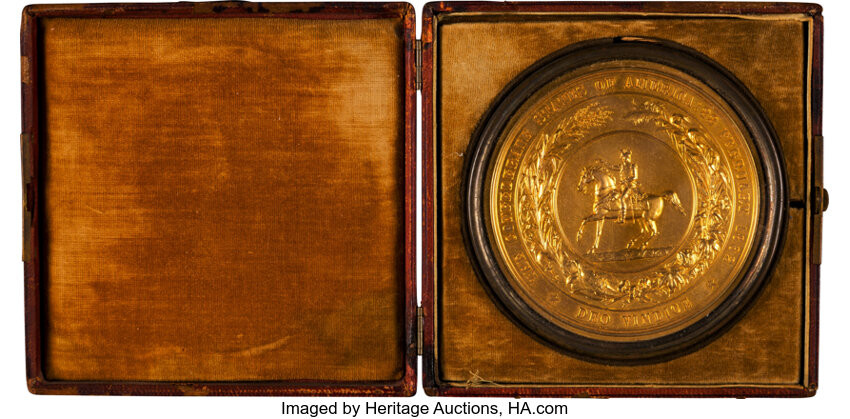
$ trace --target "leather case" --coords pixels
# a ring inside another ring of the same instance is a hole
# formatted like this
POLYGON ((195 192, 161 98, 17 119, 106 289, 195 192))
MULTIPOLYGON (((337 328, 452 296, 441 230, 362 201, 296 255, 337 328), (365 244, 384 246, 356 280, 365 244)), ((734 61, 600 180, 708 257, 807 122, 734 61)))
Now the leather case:
POLYGON ((437 396, 811 396, 816 389, 821 214, 827 203, 821 175, 822 15, 818 5, 770 3, 522 3, 444 2, 425 5, 421 40, 416 40, 414 7, 406 3, 215 3, 197 3, 27 6, 21 29, 23 202, 27 375, 29 391, 39 394, 408 396, 416 392, 418 354, 422 356, 425 393, 437 396), (555 50, 586 39, 626 35, 664 37, 702 51, 734 72, 761 102, 780 136, 788 170, 791 215, 785 247, 767 288, 742 320, 719 340, 691 354, 666 362, 636 368, 578 361, 529 337, 499 312, 476 277, 463 242, 458 211, 463 155, 478 120, 504 85, 521 70, 555 50), (422 91, 422 238, 415 239, 416 90, 422 91), (416 246, 422 245, 422 302, 416 304, 416 246))

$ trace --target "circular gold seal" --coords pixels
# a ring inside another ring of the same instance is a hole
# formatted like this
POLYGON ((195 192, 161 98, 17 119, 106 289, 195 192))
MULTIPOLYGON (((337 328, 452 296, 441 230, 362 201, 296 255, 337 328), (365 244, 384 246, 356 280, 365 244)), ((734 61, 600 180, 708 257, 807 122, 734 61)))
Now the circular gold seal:
POLYGON ((497 300, 523 327, 549 342, 590 359, 641 361, 676 356, 719 334, 746 306, 758 289, 773 258, 784 221, 785 194, 781 163, 770 126, 744 88, 704 57, 669 46, 638 41, 608 42, 565 51, 524 73, 482 125, 474 142, 467 198, 468 223, 471 244, 487 250, 473 249, 481 273, 497 300), (519 100, 509 101, 519 88, 519 100), (740 97, 729 94, 731 85, 740 97))

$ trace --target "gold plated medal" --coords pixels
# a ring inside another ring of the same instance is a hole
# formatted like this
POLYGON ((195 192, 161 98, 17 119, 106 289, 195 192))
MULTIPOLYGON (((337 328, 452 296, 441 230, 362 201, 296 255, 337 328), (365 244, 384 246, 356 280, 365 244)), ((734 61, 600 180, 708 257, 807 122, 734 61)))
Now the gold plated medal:
POLYGON ((784 220, 785 193, 781 163, 770 126, 746 90, 706 58, 675 47, 640 41, 614 40, 562 51, 520 76, 485 119, 474 140, 467 180, 467 231, 480 274, 498 303, 525 329, 549 343, 590 359, 613 361, 649 361, 685 353, 722 332, 743 310, 758 290, 771 263, 784 220))

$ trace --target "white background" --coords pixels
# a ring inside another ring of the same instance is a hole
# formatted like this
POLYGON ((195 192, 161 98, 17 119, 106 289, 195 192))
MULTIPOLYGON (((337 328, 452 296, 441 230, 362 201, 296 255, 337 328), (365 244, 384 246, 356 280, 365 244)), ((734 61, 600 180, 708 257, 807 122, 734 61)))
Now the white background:
MULTIPOLYGON (((675 399, 555 400, 525 399, 533 406, 544 403, 568 404, 571 417, 675 417, 679 418, 772 417, 846 417, 850 377, 848 312, 850 308, 850 281, 846 272, 850 269, 850 260, 845 250, 850 242, 850 226, 846 180, 850 179, 850 130, 841 124, 848 122, 848 104, 850 80, 850 2, 824 0, 825 34, 824 114, 825 156, 825 184, 831 194, 831 204, 824 218, 824 245, 822 270, 820 348, 820 389, 813 399, 675 399)), ((281 415, 281 403, 353 403, 364 404, 368 401, 428 404, 432 408, 437 401, 445 403, 497 403, 506 415, 508 399, 438 399, 425 396, 420 386, 416 397, 405 399, 347 399, 184 397, 36 396, 28 393, 25 380, 23 266, 21 260, 21 198, 19 133, 20 129, 20 65, 19 34, 22 8, 28 3, 23 1, 4 1, 0 7, 0 60, 0 119, 0 257, 0 386, 0 417, 133 418, 193 416, 214 418, 221 417, 276 417, 281 415)), ((417 27, 424 1, 412 1, 417 10, 417 27)))

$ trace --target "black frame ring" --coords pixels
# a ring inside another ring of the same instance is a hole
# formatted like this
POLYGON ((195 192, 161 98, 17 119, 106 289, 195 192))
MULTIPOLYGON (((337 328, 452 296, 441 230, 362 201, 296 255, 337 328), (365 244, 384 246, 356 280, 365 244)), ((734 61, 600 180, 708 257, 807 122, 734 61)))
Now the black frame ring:
POLYGON ((462 210, 464 241, 478 277, 492 299, 513 322, 539 341, 581 359, 611 364, 643 364, 663 361, 684 355, 700 348, 720 336, 740 319, 767 282, 784 239, 789 202, 784 158, 774 130, 757 100, 733 74, 700 52, 669 41, 651 38, 620 37, 588 41, 568 46, 538 61, 516 77, 505 87, 479 122, 467 151, 462 188, 462 210), (665 65, 682 71, 700 80, 727 102, 749 132, 760 160, 761 190, 761 210, 757 223, 755 240, 741 280, 724 301, 706 316, 682 330, 654 339, 631 342, 616 342, 593 339, 570 332, 547 320, 526 303, 511 286, 501 269, 488 237, 485 207, 486 175, 499 138, 513 115, 534 93, 563 74, 593 64, 615 60, 639 60, 665 65))

